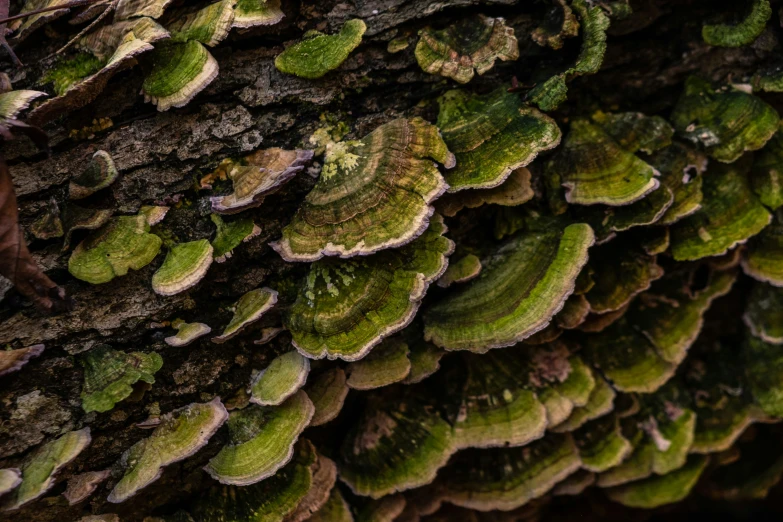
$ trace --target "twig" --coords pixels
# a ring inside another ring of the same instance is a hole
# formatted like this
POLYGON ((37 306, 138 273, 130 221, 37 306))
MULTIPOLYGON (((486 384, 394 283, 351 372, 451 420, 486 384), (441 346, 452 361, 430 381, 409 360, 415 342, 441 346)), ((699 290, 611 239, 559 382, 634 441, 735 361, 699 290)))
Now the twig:
POLYGON ((53 54, 60 54, 72 46, 75 42, 92 29, 99 23, 110 13, 115 9, 119 0, 112 0, 103 12, 92 22, 53 54))

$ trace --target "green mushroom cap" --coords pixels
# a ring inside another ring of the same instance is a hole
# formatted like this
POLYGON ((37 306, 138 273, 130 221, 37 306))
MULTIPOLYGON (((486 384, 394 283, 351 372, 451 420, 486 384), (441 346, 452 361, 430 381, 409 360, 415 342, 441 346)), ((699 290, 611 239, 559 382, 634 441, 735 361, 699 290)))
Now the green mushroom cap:
POLYGON ((152 69, 143 82, 142 89, 146 100, 157 105, 159 111, 164 111, 174 107, 182 107, 188 103, 217 77, 218 71, 218 64, 215 59, 200 42, 193 40, 182 42, 166 42, 157 46, 151 56, 152 69))
POLYGON ((284 18, 284 14, 280 7, 280 0, 237 0, 234 9, 234 18, 232 27, 235 27, 243 29, 252 27, 273 25, 278 23, 284 18))
POLYGON ((258 320, 270 309, 277 303, 278 293, 272 289, 266 288, 260 288, 248 292, 241 297, 235 305, 233 317, 221 335, 211 338, 214 343, 223 343, 236 336, 244 329, 251 324, 258 320))
POLYGON ((750 11, 745 18, 735 24, 724 23, 718 24, 705 24, 702 28, 702 36, 705 42, 711 45, 725 47, 740 47, 751 44, 760 36, 772 14, 772 9, 768 0, 752 0, 750 11))
POLYGON ((105 151, 100 150, 95 152, 90 162, 85 170, 80 174, 70 179, 69 187, 69 195, 71 199, 82 199, 111 185, 118 178, 118 172, 115 166, 111 155, 105 151))
POLYGON ((310 368, 310 361, 294 350, 281 355, 272 360, 268 367, 257 374, 250 386, 251 402, 263 406, 272 406, 279 405, 303 386, 308 376, 310 368))

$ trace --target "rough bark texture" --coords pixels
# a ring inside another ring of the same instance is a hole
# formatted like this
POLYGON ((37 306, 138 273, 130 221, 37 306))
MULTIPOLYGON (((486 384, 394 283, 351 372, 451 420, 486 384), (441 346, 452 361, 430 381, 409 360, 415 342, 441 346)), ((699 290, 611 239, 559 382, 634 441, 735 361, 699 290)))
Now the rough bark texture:
MULTIPOLYGON (((394 117, 420 115, 433 122, 438 107, 431 101, 450 85, 440 77, 422 73, 413 56, 416 32, 426 24, 442 25, 465 14, 482 13, 505 17, 520 39, 520 60, 500 64, 473 82, 486 88, 510 83, 514 75, 525 86, 536 70, 572 60, 578 51, 578 41, 569 41, 564 52, 554 53, 535 44, 528 36, 547 6, 531 1, 425 0, 327 0, 316 2, 283 1, 285 19, 279 25, 232 35, 213 52, 221 67, 218 79, 185 108, 159 113, 138 95, 143 74, 139 66, 115 77, 97 101, 47 127, 53 152, 48 159, 23 139, 4 146, 20 205, 20 219, 36 260, 56 283, 63 286, 76 303, 73 312, 43 316, 6 284, 0 304, 0 344, 18 348, 43 342, 46 352, 19 372, 0 378, 0 468, 16 467, 28 451, 54 435, 89 425, 94 439, 90 447, 58 477, 58 484, 46 497, 2 518, 11 521, 66 521, 103 512, 118 513, 123 521, 140 521, 145 516, 172 511, 212 483, 201 468, 226 440, 222 430, 197 456, 166 468, 162 478, 131 501, 113 507, 104 501, 118 475, 111 476, 88 501, 71 507, 60 494, 70 473, 111 468, 125 449, 150 433, 134 426, 147 418, 153 402, 164 412, 218 395, 227 400, 250 381, 250 372, 286 349, 291 338, 284 334, 262 347, 252 345, 252 337, 216 346, 205 338, 185 348, 169 348, 162 339, 171 333, 168 322, 181 317, 219 327, 230 320, 229 307, 240 295, 272 279, 296 281, 305 267, 285 263, 266 243, 276 239, 315 180, 304 173, 249 214, 262 229, 260 236, 239 248, 229 262, 213 266, 206 279, 193 290, 170 298, 154 294, 148 282, 164 256, 143 269, 96 287, 70 277, 60 241, 34 241, 28 227, 52 196, 64 196, 71 174, 79 172, 97 149, 109 150, 121 174, 109 193, 117 213, 133 213, 142 205, 183 197, 166 219, 166 227, 179 242, 208 237, 214 228, 208 217, 210 191, 195 190, 199 178, 213 170, 222 159, 267 146, 301 147, 319 124, 319 116, 327 111, 352 124, 351 137, 359 137, 394 117), (84 371, 74 356, 104 342, 122 350, 159 351, 165 363, 142 400, 121 402, 110 412, 84 414, 79 400, 84 371), (272 63, 285 44, 310 29, 334 31, 348 18, 363 18, 369 27, 361 47, 336 71, 315 82, 281 74, 272 63), (412 45, 398 54, 385 51, 390 38, 408 34, 412 45), (111 118, 111 126, 103 130, 83 130, 102 118, 111 118)), ((708 46, 701 40, 699 12, 706 16, 715 8, 713 1, 633 0, 634 16, 611 29, 609 50, 599 75, 571 83, 568 108, 576 101, 666 114, 676 99, 683 79, 696 71, 715 81, 750 72, 777 47, 775 34, 763 34, 752 47, 729 49, 708 46)), ((15 69, 3 58, 15 88, 29 88, 49 62, 42 59, 65 42, 58 24, 35 34, 16 49, 26 69, 15 69)), ((310 438, 329 438, 342 429, 340 423, 308 432, 310 438)), ((264 318, 256 328, 279 324, 278 312, 291 300, 281 292, 281 308, 264 318)), ((458 229, 468 235, 487 225, 479 219, 458 229)), ((607 516, 629 516, 627 510, 603 504, 607 516)), ((555 116, 568 118, 567 108, 555 116)))

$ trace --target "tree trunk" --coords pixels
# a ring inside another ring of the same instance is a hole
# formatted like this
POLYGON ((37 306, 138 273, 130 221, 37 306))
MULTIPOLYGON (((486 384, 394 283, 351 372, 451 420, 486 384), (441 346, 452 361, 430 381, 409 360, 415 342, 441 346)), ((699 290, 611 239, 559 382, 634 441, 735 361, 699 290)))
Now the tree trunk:
MULTIPOLYGON (((267 244, 277 239, 316 180, 304 171, 257 209, 247 212, 261 228, 261 235, 238 247, 228 262, 213 265, 205 280, 189 291, 166 298, 152 292, 149 279, 164 260, 161 254, 147 267, 98 286, 72 278, 59 240, 35 240, 28 230, 50 199, 66 200, 68 180, 83 169, 96 150, 110 152, 121 175, 100 202, 124 215, 156 202, 172 205, 164 229, 178 242, 212 237, 214 227, 208 218, 210 190, 198 189, 198 182, 224 159, 267 147, 306 148, 323 115, 350 124, 348 139, 357 139, 393 118, 418 115, 433 123, 437 117, 436 97, 456 84, 420 70, 413 53, 419 29, 427 25, 442 27, 457 19, 482 13, 505 18, 519 39, 520 59, 501 63, 471 82, 471 89, 489 90, 499 85, 532 85, 541 67, 566 68, 578 54, 579 38, 571 39, 560 53, 538 46, 529 36, 550 9, 547 2, 520 1, 324 0, 320 2, 283 1, 284 21, 274 26, 233 34, 212 51, 220 66, 219 78, 185 108, 159 112, 139 95, 144 70, 137 66, 114 77, 97 100, 46 127, 53 149, 49 158, 22 140, 4 145, 20 206, 20 221, 36 260, 52 280, 64 287, 76 304, 73 312, 43 316, 6 284, 0 304, 0 343, 14 348, 45 344, 45 352, 18 372, 0 378, 0 468, 17 467, 35 447, 67 431, 90 427, 92 445, 57 476, 57 485, 44 497, 2 517, 10 521, 70 521, 92 514, 117 513, 122 521, 140 521, 146 516, 173 512, 204 492, 214 482, 201 468, 227 440, 222 430, 195 456, 165 468, 161 478, 129 502, 111 506, 105 499, 117 476, 110 477, 87 501, 70 507, 61 495, 68 477, 81 471, 111 469, 126 449, 150 433, 135 426, 157 409, 164 412, 219 396, 226 402, 247 386, 253 369, 264 368, 272 357, 290 349, 290 337, 282 334, 265 346, 254 346, 250 335, 219 346, 204 338, 182 349, 164 344, 175 318, 203 322, 218 330, 231 319, 230 306, 247 290, 298 279, 306 273, 303 264, 286 263, 267 244), (80 397, 84 377, 79 355, 102 343, 123 351, 157 351, 165 361, 153 384, 106 413, 83 413, 80 397), (368 28, 361 45, 337 70, 318 80, 306 80, 278 72, 273 61, 286 44, 312 28, 332 34, 351 18, 363 18, 368 28), (390 39, 403 36, 411 43, 404 51, 392 54, 385 49, 390 39)), ((712 0, 633 0, 634 14, 610 30, 608 51, 600 73, 572 81, 568 100, 554 116, 558 123, 566 122, 576 108, 590 106, 668 114, 687 76, 696 72, 716 82, 751 74, 780 49, 777 33, 769 28, 753 45, 734 49, 709 46, 701 40, 700 25, 716 8, 712 0)), ((69 26, 62 20, 36 33, 16 49, 25 69, 6 68, 16 88, 32 88, 49 62, 39 61, 66 42, 69 26)), ((453 239, 487 233, 483 210, 449 223, 453 239)), ((306 432, 309 438, 333 445, 348 424, 353 411, 350 399, 338 422, 306 432)), ((256 328, 279 325, 282 306, 263 318, 256 328)), ((781 109, 779 96, 769 95, 766 100, 781 109)), ((75 235, 72 246, 85 236, 75 235)))

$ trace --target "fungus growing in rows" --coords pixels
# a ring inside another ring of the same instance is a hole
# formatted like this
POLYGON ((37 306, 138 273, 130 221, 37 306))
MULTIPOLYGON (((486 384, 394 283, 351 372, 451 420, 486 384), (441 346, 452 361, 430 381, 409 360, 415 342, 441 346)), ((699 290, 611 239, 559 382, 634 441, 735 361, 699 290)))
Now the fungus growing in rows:
POLYGON ((237 0, 234 9, 234 17, 232 27, 243 29, 260 26, 267 26, 279 23, 284 18, 284 14, 281 9, 280 0, 237 0))
POLYGON ((83 429, 66 433, 58 438, 43 445, 38 448, 26 458, 21 467, 22 481, 11 494, 4 505, 6 512, 18 509, 25 504, 40 497, 54 486, 54 480, 58 471, 75 459, 91 443, 90 428, 83 429))
POLYGON ((314 406, 304 391, 298 391, 279 406, 265 406, 251 405, 243 409, 231 412, 228 421, 230 441, 204 468, 214 479, 224 484, 239 486, 246 486, 263 480, 273 475, 282 467, 290 461, 294 453, 294 446, 301 433, 309 424, 314 412, 314 406))
POLYGON ((298 297, 285 321, 286 326, 291 332, 294 344, 300 352, 311 358, 338 358, 349 361, 359 360, 384 338, 404 328, 413 318, 430 283, 442 275, 447 265, 447 256, 453 251, 453 242, 442 236, 446 229, 440 216, 434 215, 425 233, 410 244, 395 250, 389 250, 369 257, 347 260, 324 259, 313 264, 298 297))
POLYGON ((772 9, 768 0, 751 0, 750 10, 742 20, 734 24, 729 23, 705 24, 702 28, 702 37, 705 42, 713 46, 730 47, 740 47, 752 44, 763 32, 772 14, 772 9))
POLYGON ((110 154, 102 150, 100 150, 94 153, 87 167, 79 174, 71 178, 68 189, 70 199, 82 199, 91 195, 111 185, 116 180, 119 175, 112 158, 110 154))
POLYGON ((675 143, 670 146, 658 151, 649 157, 649 163, 661 173, 662 184, 673 192, 673 200, 664 213, 655 223, 659 225, 670 225, 699 210, 703 201, 702 186, 702 174, 707 168, 707 159, 703 155, 679 143, 675 143))
POLYGON ((177 334, 167 337, 164 339, 167 344, 174 347, 178 347, 187 346, 199 338, 210 333, 211 333, 211 327, 203 323, 196 322, 192 323, 187 323, 183 321, 179 321, 172 325, 177 329, 177 334))
MULTIPOLYGON (((570 129, 557 153, 546 164, 546 180, 549 199, 557 201, 559 197, 559 186, 565 187, 565 198, 568 203, 582 205, 602 204, 612 206, 628 205, 639 200, 658 188, 660 184, 658 171, 650 165, 622 147, 600 127, 586 120, 576 120, 571 123, 570 129)), ((559 208, 560 203, 552 203, 553 207, 559 208)))
POLYGON ((358 47, 366 30, 366 24, 358 18, 346 21, 339 33, 332 35, 317 33, 306 35, 304 40, 285 49, 275 60, 275 67, 283 73, 291 74, 308 79, 317 79, 340 66, 347 58, 352 51, 358 47))
POLYGON ((313 377, 305 388, 307 395, 311 398, 315 411, 310 422, 310 426, 319 426, 327 423, 336 418, 342 408, 349 389, 346 383, 347 379, 343 369, 336 367, 332 367, 313 377))
POLYGON ((203 447, 228 418, 228 413, 218 397, 207 403, 195 403, 162 415, 159 424, 149 437, 141 440, 129 448, 121 457, 119 463, 125 470, 123 477, 115 485, 107 499, 110 503, 122 503, 159 478, 165 466, 180 461, 193 455, 203 447))
POLYGON ((286 261, 314 261, 326 256, 348 257, 369 254, 385 249, 396 248, 409 243, 427 230, 428 221, 434 210, 430 204, 448 188, 433 160, 449 168, 454 166, 454 156, 449 152, 436 127, 419 118, 394 120, 377 128, 361 140, 347 144, 343 159, 326 165, 315 187, 307 196, 288 226, 283 229, 283 237, 271 245, 286 261))
POLYGON ((277 191, 289 181, 309 163, 313 156, 313 152, 308 150, 288 150, 274 147, 260 150, 243 158, 238 163, 230 162, 227 169, 227 175, 232 181, 234 192, 230 195, 210 197, 212 210, 219 214, 232 214, 261 205, 265 197, 277 191))
POLYGON ((750 163, 744 160, 730 165, 717 164, 704 177, 702 206, 698 211, 679 221, 671 227, 671 248, 674 259, 680 261, 700 259, 704 257, 720 255, 762 231, 772 221, 772 216, 758 200, 751 191, 746 174, 750 163))
POLYGON ((440 110, 436 124, 443 136, 443 140, 456 157, 456 167, 444 175, 450 192, 473 188, 488 189, 503 184, 513 171, 531 163, 539 153, 556 147, 560 142, 561 132, 554 120, 534 108, 525 105, 519 95, 502 88, 483 96, 472 95, 462 90, 449 91, 439 99, 440 110))
POLYGON ((504 18, 492 18, 481 15, 467 17, 442 30, 436 30, 426 27, 420 33, 420 38, 415 50, 415 55, 419 65, 425 72, 451 78, 460 83, 466 83, 472 79, 475 73, 482 75, 493 67, 496 60, 508 61, 515 60, 519 57, 518 43, 513 28, 506 26, 504 18))
POLYGON ((524 447, 460 451, 444 470, 437 483, 443 491, 443 499, 458 506, 482 511, 499 510, 507 511, 521 506, 546 494, 557 484, 579 469, 581 464, 578 450, 570 434, 553 434, 524 447))
POLYGON ((460 288, 436 304, 425 313, 425 339, 447 350, 468 350, 483 353, 492 348, 510 346, 545 328, 573 291, 576 278, 587 260, 587 250, 593 243, 593 231, 586 224, 572 224, 564 228, 546 219, 529 219, 528 230, 507 241, 494 255, 482 263, 484 267, 479 277, 460 288))
POLYGON ((211 339, 216 343, 223 343, 234 337, 251 324, 258 320, 270 309, 277 303, 278 293, 272 289, 266 288, 260 288, 248 292, 241 297, 234 306, 234 313, 232 319, 224 329, 222 334, 211 339))
POLYGON ((163 366, 163 361, 159 354, 153 352, 149 353, 138 352, 124 353, 113 349, 107 345, 99 345, 86 353, 82 360, 85 371, 84 384, 81 396, 82 400, 82 407, 87 414, 92 411, 105 412, 114 408, 115 404, 129 397, 134 391, 133 385, 140 381, 150 384, 155 383, 154 374, 163 366))
POLYGON ((139 270, 151 262, 160 250, 162 240, 157 236, 149 232, 150 228, 144 216, 123 216, 112 218, 100 228, 92 233, 75 248, 68 262, 68 270, 74 277, 93 284, 107 283, 117 276, 126 275, 129 269, 139 270))
POLYGON ((349 388, 360 390, 366 390, 378 388, 402 381, 409 375, 411 368, 408 345, 397 337, 384 340, 377 346, 364 358, 348 365, 348 375, 347 384, 349 388))
POLYGON ((151 281, 153 290, 159 295, 170 296, 180 293, 194 286, 203 279, 212 263, 213 259, 213 246, 205 239, 173 245, 167 254, 165 260, 158 270, 154 273, 151 281))
POLYGON ((685 83, 685 89, 671 115, 670 120, 678 134, 683 138, 697 145, 702 145, 709 156, 721 162, 728 163, 735 162, 744 152, 761 149, 777 131, 779 124, 779 114, 769 105, 757 97, 737 89, 713 89, 709 82, 692 75, 685 83))
POLYGON ((88 498, 97 488, 104 481, 110 476, 110 470, 104 470, 100 471, 92 471, 83 473, 69 477, 66 490, 64 491, 63 495, 70 505, 78 504, 88 498))
POLYGON ((0 376, 6 375, 18 371, 32 359, 40 356, 44 349, 44 344, 38 344, 23 348, 12 350, 0 350, 0 376))
POLYGON ((215 237, 212 241, 213 253, 216 262, 221 263, 232 257, 233 251, 240 243, 249 241, 261 233, 261 228, 254 224, 253 220, 248 218, 235 220, 227 223, 217 214, 211 214, 210 218, 217 228, 215 237))
POLYGON ((574 65, 562 72, 554 75, 537 85, 527 93, 526 99, 539 107, 542 111, 553 111, 567 99, 567 82, 575 77, 597 73, 601 65, 606 49, 606 31, 609 26, 609 20, 600 5, 593 5, 587 0, 572 0, 570 7, 579 16, 582 33, 582 43, 580 52, 574 65))
POLYGON ((278 406, 301 388, 307 379, 310 369, 310 361, 296 351, 291 351, 274 358, 269 365, 255 376, 250 385, 249 390, 251 395, 250 402, 263 406, 278 406))
POLYGON ((200 522, 222 522, 227 520, 248 521, 287 522, 313 489, 323 487, 323 480, 318 480, 319 470, 328 470, 332 462, 318 454, 312 443, 305 439, 300 439, 295 445, 289 462, 269 478, 253 484, 241 486, 221 485, 213 486, 204 497, 196 502, 192 511, 200 522))
POLYGON ((406 384, 414 384, 420 382, 435 373, 440 367, 441 358, 445 355, 445 351, 438 348, 433 345, 422 340, 420 336, 410 341, 408 358, 410 362, 410 371, 402 382, 406 384))

